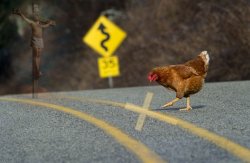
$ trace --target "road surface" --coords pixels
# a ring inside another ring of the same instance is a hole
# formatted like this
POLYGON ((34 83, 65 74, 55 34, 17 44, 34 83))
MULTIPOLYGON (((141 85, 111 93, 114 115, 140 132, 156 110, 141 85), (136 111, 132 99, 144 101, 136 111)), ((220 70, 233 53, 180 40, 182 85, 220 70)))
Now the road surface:
POLYGON ((40 94, 38 99, 32 99, 30 94, 5 96, 0 96, 0 162, 85 162, 124 163, 131 162, 135 163, 142 162, 250 162, 250 80, 241 82, 208 83, 201 92, 191 97, 191 104, 193 108, 190 112, 178 111, 186 105, 185 98, 170 108, 161 109, 160 106, 175 98, 175 94, 159 86, 125 88, 53 93, 40 94), (154 94, 149 108, 143 108, 144 100, 149 92, 154 94), (141 131, 135 130, 138 119, 142 115, 146 117, 141 131))

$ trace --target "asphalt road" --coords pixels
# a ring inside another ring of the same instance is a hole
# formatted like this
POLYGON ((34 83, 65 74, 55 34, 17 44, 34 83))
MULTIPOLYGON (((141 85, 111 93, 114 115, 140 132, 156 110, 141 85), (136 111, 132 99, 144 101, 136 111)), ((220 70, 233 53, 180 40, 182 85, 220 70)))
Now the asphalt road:
POLYGON ((160 106, 175 98, 175 94, 159 86, 114 89, 40 94, 39 99, 33 100, 30 95, 0 96, 0 162, 87 162, 121 163, 134 162, 239 162, 250 162, 250 81, 240 82, 208 83, 201 92, 191 97, 191 104, 194 109, 189 112, 178 111, 186 105, 184 99, 169 108, 161 109, 160 106), (153 98, 149 110, 142 108, 147 92, 153 92, 153 98), (147 115, 141 132, 134 129, 138 120, 139 114, 147 115))

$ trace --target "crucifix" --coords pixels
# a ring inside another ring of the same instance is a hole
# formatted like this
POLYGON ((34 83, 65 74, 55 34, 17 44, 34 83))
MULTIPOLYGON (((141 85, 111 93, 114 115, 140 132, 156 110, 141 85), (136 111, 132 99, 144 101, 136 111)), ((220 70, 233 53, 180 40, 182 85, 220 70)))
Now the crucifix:
POLYGON ((50 26, 54 26, 56 25, 55 21, 50 20, 44 21, 42 21, 40 17, 39 8, 38 4, 33 3, 32 6, 32 18, 28 18, 19 10, 21 9, 13 9, 13 14, 19 15, 23 20, 29 24, 32 30, 31 44, 30 44, 32 48, 32 98, 38 98, 37 92, 38 86, 38 81, 42 74, 40 70, 40 61, 41 53, 44 47, 43 36, 43 29, 48 27, 50 26))

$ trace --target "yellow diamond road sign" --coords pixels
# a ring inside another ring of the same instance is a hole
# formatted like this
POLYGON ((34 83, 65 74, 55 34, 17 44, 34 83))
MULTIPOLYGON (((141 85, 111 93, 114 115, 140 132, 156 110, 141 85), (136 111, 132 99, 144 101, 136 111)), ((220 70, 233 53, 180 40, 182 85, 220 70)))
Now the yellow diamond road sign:
POLYGON ((126 37, 126 33, 120 28, 104 16, 100 16, 99 18, 87 33, 83 39, 83 41, 97 52, 103 56, 106 57, 111 56, 122 42, 126 37))
POLYGON ((98 59, 99 74, 101 78, 113 77, 118 76, 120 75, 119 66, 119 61, 117 56, 113 56, 111 57, 103 57, 98 59))

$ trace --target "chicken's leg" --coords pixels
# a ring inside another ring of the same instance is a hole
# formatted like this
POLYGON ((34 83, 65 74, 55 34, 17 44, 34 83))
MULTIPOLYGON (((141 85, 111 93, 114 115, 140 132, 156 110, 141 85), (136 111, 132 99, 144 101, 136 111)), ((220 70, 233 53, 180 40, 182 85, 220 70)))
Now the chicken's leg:
POLYGON ((187 97, 187 107, 182 109, 179 110, 181 111, 189 111, 193 108, 190 106, 190 97, 187 97))
POLYGON ((166 107, 171 106, 175 103, 181 99, 178 98, 176 98, 170 102, 165 104, 166 105, 161 106, 161 108, 162 108, 166 107))

